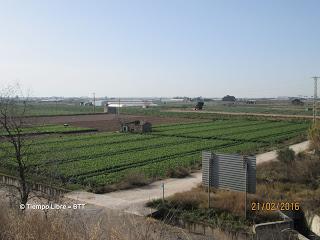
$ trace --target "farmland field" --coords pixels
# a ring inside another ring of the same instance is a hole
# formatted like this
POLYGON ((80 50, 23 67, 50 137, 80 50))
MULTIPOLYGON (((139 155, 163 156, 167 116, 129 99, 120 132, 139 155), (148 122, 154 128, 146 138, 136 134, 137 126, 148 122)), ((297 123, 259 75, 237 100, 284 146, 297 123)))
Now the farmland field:
MULTIPOLYGON (((31 135, 57 133, 71 133, 86 132, 95 131, 95 129, 89 128, 80 127, 70 126, 65 126, 61 124, 59 125, 46 125, 34 126, 26 127, 21 129, 21 134, 31 135)), ((0 131, 0 136, 5 136, 9 134, 5 131, 0 131)), ((12 134, 16 134, 16 132, 12 132, 12 134)))
MULTIPOLYGON (((61 115, 82 114, 90 114, 94 113, 93 106, 79 106, 79 103, 63 103, 57 102, 59 103, 41 103, 31 102, 27 104, 26 115, 31 116, 48 116, 61 115)), ((103 107, 99 106, 96 106, 95 111, 97 113, 103 113, 103 107)))
POLYGON ((145 109, 134 107, 126 108, 122 109, 122 113, 138 115, 161 116, 181 117, 190 118, 200 118, 204 119, 213 118, 226 118, 231 115, 233 117, 241 117, 245 116, 248 118, 265 118, 267 117, 271 119, 310 119, 312 116, 312 108, 305 107, 301 106, 290 106, 258 105, 254 106, 236 105, 227 106, 220 104, 215 105, 208 103, 206 103, 203 111, 193 111, 194 104, 176 105, 167 105, 156 107, 152 107, 145 109), (309 109, 308 111, 305 109, 309 109))
MULTIPOLYGON (((55 179, 57 183, 66 184, 76 184, 84 186, 98 186, 116 183, 122 180, 127 174, 136 172, 152 179, 157 179, 166 177, 169 170, 178 167, 184 167, 199 166, 201 151, 209 149, 217 152, 228 153, 240 153, 253 154, 265 149, 269 149, 283 143, 289 139, 305 135, 309 122, 278 121, 235 119, 237 120, 209 120, 199 123, 170 124, 154 126, 152 134, 101 133, 55 136, 33 139, 29 142, 31 154, 28 163, 34 174, 44 173, 44 178, 50 177, 55 179)), ((9 155, 2 152, 0 158, 8 160, 1 164, 2 169, 10 171, 16 167, 9 155)))
POLYGON ((26 117, 25 122, 29 125, 62 125, 66 123, 74 127, 92 128, 100 131, 104 131, 108 132, 113 131, 118 131, 120 126, 120 122, 123 121, 127 122, 139 120, 147 121, 155 125, 160 124, 183 123, 201 121, 198 119, 184 118, 170 117, 147 116, 135 115, 127 115, 123 114, 119 115, 111 114, 88 114, 84 115, 73 115, 65 116, 67 115, 55 116, 42 116, 26 117))

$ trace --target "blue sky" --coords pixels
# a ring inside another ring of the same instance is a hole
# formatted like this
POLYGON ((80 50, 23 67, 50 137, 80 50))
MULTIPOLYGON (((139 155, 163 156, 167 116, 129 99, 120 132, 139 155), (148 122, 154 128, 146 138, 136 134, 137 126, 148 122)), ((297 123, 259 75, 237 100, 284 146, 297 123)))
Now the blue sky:
POLYGON ((194 96, 219 97, 230 94, 240 97, 261 97, 311 95, 313 85, 311 77, 320 73, 320 0, 272 0, 258 1, 241 0, 227 1, 183 0, 79 1, 24 1, 0 1, 0 81, 4 84, 17 80, 25 88, 30 89, 33 96, 85 96, 95 92, 99 96, 136 96, 194 96))

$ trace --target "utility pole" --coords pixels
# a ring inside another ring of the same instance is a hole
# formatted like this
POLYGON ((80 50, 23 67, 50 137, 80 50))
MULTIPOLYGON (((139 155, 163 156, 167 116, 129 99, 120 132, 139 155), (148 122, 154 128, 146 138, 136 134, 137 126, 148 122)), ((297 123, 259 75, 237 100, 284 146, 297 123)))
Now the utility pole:
POLYGON ((93 93, 93 104, 94 114, 95 112, 95 93, 93 93))
POLYGON ((117 114, 118 112, 118 118, 120 114, 120 96, 118 99, 118 109, 117 114))
POLYGON ((315 76, 311 78, 315 79, 314 80, 314 89, 313 104, 313 124, 317 123, 316 122, 317 111, 316 106, 317 108, 316 104, 317 106, 316 102, 317 104, 317 81, 319 77, 315 76))

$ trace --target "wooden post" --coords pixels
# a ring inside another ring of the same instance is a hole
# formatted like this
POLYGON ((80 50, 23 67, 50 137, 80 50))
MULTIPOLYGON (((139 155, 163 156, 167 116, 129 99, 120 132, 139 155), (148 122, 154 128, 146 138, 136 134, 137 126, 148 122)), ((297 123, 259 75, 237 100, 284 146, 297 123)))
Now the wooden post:
POLYGON ((247 161, 246 156, 243 156, 243 162, 245 170, 245 189, 244 204, 244 216, 246 220, 247 217, 247 161))
POLYGON ((164 183, 162 183, 162 200, 164 204, 164 183))

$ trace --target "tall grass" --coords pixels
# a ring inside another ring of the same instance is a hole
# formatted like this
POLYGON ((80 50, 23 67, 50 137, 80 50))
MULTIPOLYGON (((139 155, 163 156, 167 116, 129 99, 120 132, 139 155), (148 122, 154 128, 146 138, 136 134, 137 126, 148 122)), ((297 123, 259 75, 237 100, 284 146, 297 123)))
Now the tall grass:
POLYGON ((86 210, 51 210, 48 214, 47 219, 43 211, 27 210, 23 213, 11 208, 4 201, 0 200, 0 239, 3 240, 149 240, 172 239, 191 239, 191 236, 182 229, 173 228, 151 218, 147 218, 121 212, 114 210, 107 209, 86 205, 86 210))

